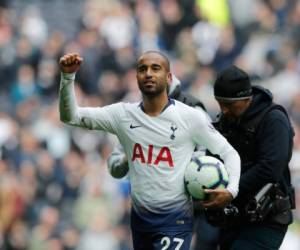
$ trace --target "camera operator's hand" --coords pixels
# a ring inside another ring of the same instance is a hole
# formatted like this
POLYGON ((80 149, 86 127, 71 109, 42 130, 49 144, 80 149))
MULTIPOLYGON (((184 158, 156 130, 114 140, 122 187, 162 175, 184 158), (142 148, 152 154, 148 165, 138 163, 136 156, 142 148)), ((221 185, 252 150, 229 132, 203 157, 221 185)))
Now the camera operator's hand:
POLYGON ((230 204, 233 198, 230 192, 226 189, 204 189, 205 193, 209 195, 209 199, 205 201, 202 201, 201 204, 204 208, 223 208, 230 204))

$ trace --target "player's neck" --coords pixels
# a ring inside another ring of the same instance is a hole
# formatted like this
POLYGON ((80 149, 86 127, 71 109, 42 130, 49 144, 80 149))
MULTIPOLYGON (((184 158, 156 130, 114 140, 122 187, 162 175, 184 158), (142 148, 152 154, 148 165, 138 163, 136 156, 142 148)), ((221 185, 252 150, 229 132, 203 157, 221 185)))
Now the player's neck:
POLYGON ((164 94, 154 97, 150 97, 144 96, 143 99, 143 108, 145 113, 150 116, 158 116, 164 109, 168 103, 169 102, 168 97, 166 93, 162 93, 164 94))

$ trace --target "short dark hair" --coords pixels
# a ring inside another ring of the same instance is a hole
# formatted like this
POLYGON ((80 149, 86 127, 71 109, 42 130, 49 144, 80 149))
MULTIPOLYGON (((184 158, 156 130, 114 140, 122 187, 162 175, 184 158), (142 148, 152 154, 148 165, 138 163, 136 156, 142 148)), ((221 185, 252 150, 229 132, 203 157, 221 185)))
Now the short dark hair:
POLYGON ((169 72, 170 70, 170 62, 168 58, 165 54, 160 51, 153 50, 149 50, 147 51, 142 53, 142 55, 148 54, 150 53, 154 53, 160 55, 164 60, 166 64, 166 68, 169 72))

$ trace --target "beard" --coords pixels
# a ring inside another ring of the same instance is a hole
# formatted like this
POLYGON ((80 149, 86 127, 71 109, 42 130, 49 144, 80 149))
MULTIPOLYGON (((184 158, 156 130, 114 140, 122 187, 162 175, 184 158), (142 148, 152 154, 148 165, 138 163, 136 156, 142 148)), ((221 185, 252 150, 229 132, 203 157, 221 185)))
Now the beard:
POLYGON ((141 92, 144 96, 151 97, 155 97, 161 95, 165 90, 166 92, 166 85, 162 84, 155 84, 152 86, 146 86, 142 83, 139 83, 138 85, 141 92))

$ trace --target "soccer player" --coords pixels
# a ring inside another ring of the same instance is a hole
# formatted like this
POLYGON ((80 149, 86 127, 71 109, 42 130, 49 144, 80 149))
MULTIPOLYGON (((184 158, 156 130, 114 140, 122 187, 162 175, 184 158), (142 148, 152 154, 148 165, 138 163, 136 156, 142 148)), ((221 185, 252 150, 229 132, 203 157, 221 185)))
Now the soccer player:
MULTIPOLYGON (((216 250, 218 246, 219 232, 219 228, 213 226, 207 223, 202 206, 198 202, 196 205, 194 202, 194 220, 195 224, 194 231, 196 232, 195 247, 194 245, 195 250, 216 250)), ((128 163, 128 159, 124 151, 124 149, 119 143, 114 149, 110 155, 107 160, 107 164, 109 172, 114 178, 122 178, 128 174, 129 168, 128 163)), ((180 85, 181 84, 174 74, 172 74, 172 80, 169 86, 168 91, 169 98, 171 98, 182 102, 203 112, 207 115, 207 119, 211 122, 210 118, 206 112, 204 105, 198 99, 187 93, 181 90, 180 85)), ((206 154, 206 149, 198 146, 194 153, 193 157, 195 157, 206 154)))
MULTIPOLYGON (((108 169, 112 177, 117 178, 122 178, 127 175, 129 170, 128 161, 127 157, 122 146, 120 144, 116 146, 107 160, 108 169)), ((168 94, 170 98, 180 101, 189 106, 196 108, 202 112, 205 112, 207 118, 211 123, 211 120, 207 113, 205 108, 202 102, 201 102, 196 98, 189 94, 182 91, 180 87, 181 83, 173 73, 170 85, 168 87, 168 94)), ((206 150, 198 146, 195 155, 199 156, 203 154, 204 155, 206 150)))
POLYGON ((226 189, 206 190, 210 194, 210 200, 205 203, 205 207, 224 207, 237 195, 240 172, 240 159, 238 154, 222 135, 213 128, 203 113, 180 102, 168 98, 167 92, 168 84, 171 80, 170 63, 166 56, 157 51, 149 51, 142 54, 137 63, 137 81, 142 94, 142 101, 138 103, 118 103, 102 107, 93 108, 89 107, 78 107, 75 99, 74 86, 75 73, 78 71, 83 60, 78 54, 67 54, 60 59, 61 78, 59 98, 60 119, 67 124, 95 130, 103 130, 115 134, 118 138, 129 158, 129 176, 131 184, 132 209, 131 216, 131 223, 134 249, 141 250, 172 249, 189 250, 192 234, 192 202, 185 190, 184 183, 184 171, 194 151, 196 145, 202 145, 222 158, 229 173, 229 183, 226 189))

